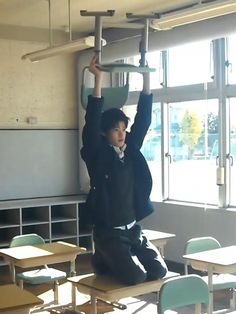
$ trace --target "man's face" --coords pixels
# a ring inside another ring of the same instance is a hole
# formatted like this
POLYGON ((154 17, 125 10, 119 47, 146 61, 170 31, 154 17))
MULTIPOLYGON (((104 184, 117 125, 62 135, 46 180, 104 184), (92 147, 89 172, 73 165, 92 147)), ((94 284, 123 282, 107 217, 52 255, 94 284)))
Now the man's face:
POLYGON ((107 141, 112 145, 120 148, 125 144, 126 132, 126 126, 124 122, 123 121, 119 121, 116 126, 108 131, 105 136, 106 136, 107 141))

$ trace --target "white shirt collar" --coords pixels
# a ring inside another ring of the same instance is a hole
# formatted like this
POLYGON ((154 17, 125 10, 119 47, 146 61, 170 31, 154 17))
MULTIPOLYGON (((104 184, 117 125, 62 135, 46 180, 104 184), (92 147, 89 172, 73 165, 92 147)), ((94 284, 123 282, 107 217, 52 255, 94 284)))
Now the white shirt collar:
POLYGON ((120 159, 124 158, 124 152, 127 146, 125 143, 121 148, 116 146, 113 146, 112 144, 112 146, 116 152, 119 158, 120 159))

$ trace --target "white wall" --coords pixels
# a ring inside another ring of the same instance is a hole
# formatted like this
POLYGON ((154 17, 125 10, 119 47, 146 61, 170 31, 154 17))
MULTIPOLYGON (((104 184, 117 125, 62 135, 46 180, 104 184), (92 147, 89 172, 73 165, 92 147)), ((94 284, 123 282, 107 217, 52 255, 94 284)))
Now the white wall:
POLYGON ((18 41, 14 40, 0 39, 0 128, 77 128, 77 111, 76 88, 76 77, 75 56, 71 54, 45 59, 40 62, 32 63, 27 60, 22 62, 21 56, 27 53, 37 50, 45 48, 47 44, 18 41), (37 123, 32 125, 27 122, 30 117, 37 117, 37 123))
POLYGON ((187 240, 193 237, 204 236, 212 236, 218 239, 222 246, 231 245, 236 244, 236 229, 235 227, 236 211, 213 208, 208 208, 170 203, 166 202, 167 203, 154 203, 155 207, 155 212, 144 220, 142 222, 143 226, 147 228, 151 228, 162 231, 176 234, 176 238, 170 239, 167 243, 165 251, 165 256, 167 260, 175 261, 183 264, 182 254, 183 256, 184 246, 187 240))

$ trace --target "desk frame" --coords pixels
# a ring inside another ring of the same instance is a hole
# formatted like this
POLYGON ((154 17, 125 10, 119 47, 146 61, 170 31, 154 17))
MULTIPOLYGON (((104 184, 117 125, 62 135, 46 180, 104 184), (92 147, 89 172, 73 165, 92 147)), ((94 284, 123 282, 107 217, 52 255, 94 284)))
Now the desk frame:
POLYGON ((208 271, 208 284, 210 295, 210 301, 208 311, 209 314, 213 314, 213 274, 216 273, 220 274, 223 273, 232 273, 232 274, 236 272, 236 246, 230 246, 226 247, 223 247, 212 250, 205 251, 196 253, 184 255, 183 258, 187 260, 191 263, 191 266, 195 269, 202 271, 208 271))
POLYGON ((175 238, 176 236, 175 234, 159 231, 147 229, 143 229, 142 231, 149 241, 153 243, 159 250, 162 256, 164 257, 164 248, 168 240, 172 238, 175 238))
POLYGON ((124 309, 127 307, 122 304, 117 302, 117 300, 125 298, 149 293, 154 292, 158 293, 160 289, 163 284, 167 279, 179 276, 179 273, 172 272, 168 272, 165 277, 157 280, 149 281, 144 282, 136 285, 126 285, 122 284, 111 277, 107 276, 98 275, 90 274, 69 278, 68 277, 68 281, 72 283, 72 308, 76 311, 76 288, 82 293, 90 295, 91 301, 91 314, 97 314, 97 306, 96 304, 97 300, 101 300, 105 302, 109 302, 109 304, 114 305, 120 309, 124 309))
POLYGON ((59 241, 59 242, 41 244, 39 245, 33 245, 2 249, 0 250, 0 254, 5 260, 9 265, 11 278, 13 283, 17 282, 16 281, 16 274, 15 267, 26 268, 41 266, 47 264, 55 264, 65 262, 70 262, 70 275, 73 276, 76 274, 75 262, 77 255, 78 255, 86 251, 86 250, 75 245, 64 242, 59 241))

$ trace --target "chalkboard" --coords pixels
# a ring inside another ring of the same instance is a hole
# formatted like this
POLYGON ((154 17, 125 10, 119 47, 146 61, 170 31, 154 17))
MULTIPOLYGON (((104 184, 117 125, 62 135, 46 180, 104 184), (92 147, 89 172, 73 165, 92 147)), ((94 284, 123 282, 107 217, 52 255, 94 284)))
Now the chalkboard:
POLYGON ((34 130, 0 130, 0 200, 57 196, 79 194, 78 139, 78 130, 34 130))

